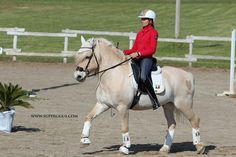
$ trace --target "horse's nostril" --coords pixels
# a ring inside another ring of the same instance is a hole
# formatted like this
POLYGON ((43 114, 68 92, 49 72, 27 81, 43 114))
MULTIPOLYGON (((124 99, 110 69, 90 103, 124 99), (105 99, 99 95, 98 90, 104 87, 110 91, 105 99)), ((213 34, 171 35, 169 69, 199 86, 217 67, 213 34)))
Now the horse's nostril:
POLYGON ((78 75, 76 79, 77 81, 82 82, 85 80, 85 77, 84 77, 80 75, 78 75))

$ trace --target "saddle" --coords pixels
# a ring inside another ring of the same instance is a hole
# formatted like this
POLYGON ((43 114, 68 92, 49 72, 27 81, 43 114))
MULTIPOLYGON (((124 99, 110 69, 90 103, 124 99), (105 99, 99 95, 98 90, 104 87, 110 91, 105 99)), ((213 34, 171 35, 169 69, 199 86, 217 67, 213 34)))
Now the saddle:
MULTIPOLYGON (((141 69, 139 64, 134 60, 132 60, 131 65, 133 77, 133 82, 137 88, 137 91, 132 103, 131 107, 130 107, 131 109, 137 104, 139 100, 141 95, 143 94, 147 94, 147 92, 140 78, 141 74, 141 69)), ((156 94, 159 94, 163 92, 164 90, 164 86, 162 78, 162 71, 160 66, 158 65, 157 64, 157 60, 154 58, 153 57, 154 62, 153 66, 151 70, 151 72, 148 78, 151 82, 153 86, 153 88, 156 94)))

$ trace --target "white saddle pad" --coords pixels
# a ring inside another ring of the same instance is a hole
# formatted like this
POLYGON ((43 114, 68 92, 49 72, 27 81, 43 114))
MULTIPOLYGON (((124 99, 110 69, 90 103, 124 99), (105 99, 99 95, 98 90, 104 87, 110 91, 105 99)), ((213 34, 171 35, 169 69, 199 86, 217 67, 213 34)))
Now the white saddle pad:
MULTIPOLYGON (((157 71, 152 71, 151 75, 153 84, 153 87, 156 94, 162 93, 165 89, 164 83, 163 82, 162 71, 160 66, 157 66, 157 71)), ((138 87, 138 86, 133 76, 133 75, 132 71, 129 76, 130 78, 132 75, 133 84, 135 89, 139 88, 138 87)))
POLYGON ((151 75, 153 84, 153 86, 155 93, 162 93, 165 89, 163 81, 162 72, 161 67, 159 66, 156 68, 159 70, 155 71, 152 71, 151 75))

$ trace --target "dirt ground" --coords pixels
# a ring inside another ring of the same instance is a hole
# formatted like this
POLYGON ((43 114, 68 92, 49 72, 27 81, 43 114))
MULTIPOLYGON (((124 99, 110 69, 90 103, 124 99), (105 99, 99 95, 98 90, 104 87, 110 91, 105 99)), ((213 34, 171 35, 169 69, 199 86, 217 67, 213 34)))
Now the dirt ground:
MULTIPOLYGON (((58 157, 103 156, 123 156, 117 151, 121 143, 120 125, 120 121, 115 111, 108 110, 94 121, 90 137, 92 144, 88 147, 84 148, 80 148, 80 137, 83 125, 84 118, 96 102, 95 95, 96 78, 91 78, 80 84, 73 79, 74 65, 68 64, 25 63, 4 62, 0 62, 0 81, 5 83, 10 82, 20 84, 23 88, 28 90, 37 89, 37 97, 32 101, 33 109, 28 109, 16 107, 13 132, 9 134, 0 131, 0 156, 9 157, 17 156, 18 157, 58 157), (42 117, 34 117, 38 115, 42 117), (54 117, 49 115, 57 115, 54 117)), ((206 145, 206 154, 202 155, 197 155, 192 142, 191 128, 188 122, 177 123, 176 133, 173 146, 169 156, 236 156, 236 99, 225 97, 216 97, 215 94, 228 90, 229 82, 229 72, 224 70, 204 69, 187 69, 194 74, 196 81, 196 90, 194 100, 194 111, 201 117, 201 136, 202 140, 206 145)), ((138 156, 142 157, 147 156, 166 156, 158 152, 164 141, 167 127, 162 108, 155 111, 150 110, 146 111, 130 111, 130 132, 132 144, 130 156, 138 156)))

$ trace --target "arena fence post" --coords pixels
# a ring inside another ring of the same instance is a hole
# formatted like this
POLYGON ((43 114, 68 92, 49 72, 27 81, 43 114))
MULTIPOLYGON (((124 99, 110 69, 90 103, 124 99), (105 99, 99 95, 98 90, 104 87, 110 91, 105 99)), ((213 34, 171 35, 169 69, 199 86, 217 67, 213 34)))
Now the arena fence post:
POLYGON ((234 91, 235 93, 234 89, 235 73, 235 48, 236 44, 235 46, 236 38, 236 30, 235 28, 232 32, 231 41, 231 54, 230 69, 230 92, 231 94, 235 94, 234 91))

